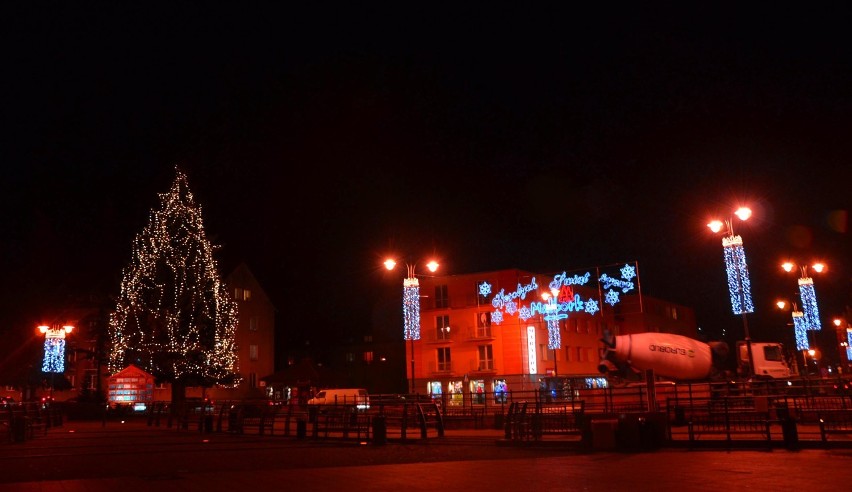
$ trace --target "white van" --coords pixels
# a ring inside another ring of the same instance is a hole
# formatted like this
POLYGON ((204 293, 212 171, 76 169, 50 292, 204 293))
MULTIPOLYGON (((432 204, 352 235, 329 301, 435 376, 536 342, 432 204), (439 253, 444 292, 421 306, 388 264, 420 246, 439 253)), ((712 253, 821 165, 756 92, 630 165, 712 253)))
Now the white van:
POLYGON ((367 391, 362 388, 334 388, 321 390, 312 398, 307 401, 308 405, 355 405, 358 410, 365 410, 369 409, 369 397, 367 391))

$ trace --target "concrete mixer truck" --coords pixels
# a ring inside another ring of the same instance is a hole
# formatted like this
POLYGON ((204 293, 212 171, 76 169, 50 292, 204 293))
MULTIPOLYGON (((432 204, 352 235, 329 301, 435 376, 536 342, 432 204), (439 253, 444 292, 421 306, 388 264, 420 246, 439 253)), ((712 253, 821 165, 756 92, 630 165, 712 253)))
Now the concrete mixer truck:
MULTIPOLYGON (((625 379, 641 379, 645 371, 652 370, 658 376, 678 381, 694 381, 720 379, 724 377, 724 364, 730 350, 725 342, 704 342, 680 335, 665 333, 649 332, 626 335, 613 335, 605 331, 602 339, 601 358, 598 368, 601 373, 620 376, 625 379)), ((779 343, 751 342, 753 364, 755 377, 765 379, 789 378, 792 374, 784 358, 783 345, 779 343)), ((748 374, 748 350, 745 342, 737 342, 737 362, 742 374, 748 374)))

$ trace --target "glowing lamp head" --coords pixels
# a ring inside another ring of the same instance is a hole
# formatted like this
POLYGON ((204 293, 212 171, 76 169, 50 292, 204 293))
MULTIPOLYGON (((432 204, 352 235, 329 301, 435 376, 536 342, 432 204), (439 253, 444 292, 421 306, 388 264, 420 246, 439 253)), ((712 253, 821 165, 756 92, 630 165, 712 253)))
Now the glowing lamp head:
POLYGON ((784 262, 781 266, 785 271, 790 272, 792 271, 795 265, 793 263, 789 262, 784 262))
POLYGON ((430 272, 434 272, 439 268, 439 264, 436 261, 432 260, 427 264, 427 268, 428 268, 430 272))
POLYGON ((388 270, 392 270, 395 268, 396 262, 392 259, 387 259, 384 263, 385 268, 388 270))
POLYGON ((786 308, 786 301, 780 300, 776 302, 777 307, 782 310, 786 308))
POLYGON ((836 318, 833 320, 833 324, 838 327, 840 327, 842 323, 842 320, 838 318, 836 318))
POLYGON ((810 267, 817 273, 821 273, 825 270, 826 266, 825 264, 819 262, 814 264, 810 267))
POLYGON ((42 325, 38 326, 39 333, 46 334, 49 329, 50 328, 46 325, 42 325))
POLYGON ((707 225, 711 230, 713 233, 717 233, 722 230, 723 226, 724 225, 722 221, 718 220, 714 220, 707 224, 707 225))
POLYGON ((74 327, 69 325, 67 325, 63 326, 63 328, 66 333, 70 333, 73 331, 74 327))
POLYGON ((735 214, 739 219, 743 221, 747 220, 751 217, 752 213, 751 209, 747 207, 740 207, 740 208, 736 210, 735 214))

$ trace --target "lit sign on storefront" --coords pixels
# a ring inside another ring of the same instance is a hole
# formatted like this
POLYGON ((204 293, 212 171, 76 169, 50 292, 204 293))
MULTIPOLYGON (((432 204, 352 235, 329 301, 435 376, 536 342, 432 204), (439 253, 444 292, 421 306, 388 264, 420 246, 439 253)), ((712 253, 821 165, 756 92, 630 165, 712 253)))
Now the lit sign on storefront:
POLYGON ((528 362, 528 366, 529 374, 537 374, 537 365, 536 344, 536 340, 535 327, 531 325, 527 327, 527 342, 528 362))

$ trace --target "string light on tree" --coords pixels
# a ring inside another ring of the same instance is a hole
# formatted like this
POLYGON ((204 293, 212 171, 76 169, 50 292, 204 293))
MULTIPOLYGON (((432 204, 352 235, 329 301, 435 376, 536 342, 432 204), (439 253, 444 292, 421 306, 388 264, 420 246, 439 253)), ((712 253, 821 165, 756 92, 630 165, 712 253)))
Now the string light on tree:
POLYGON ((134 239, 130 264, 124 269, 120 295, 110 316, 109 331, 111 345, 109 368, 113 374, 133 362, 158 378, 172 383, 173 391, 181 392, 186 385, 233 384, 239 383, 235 339, 238 306, 221 280, 213 256, 214 248, 206 237, 201 210, 188 187, 186 175, 178 169, 170 191, 159 195, 160 207, 150 212, 148 224, 134 239))

